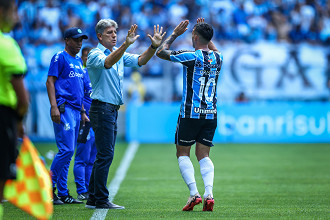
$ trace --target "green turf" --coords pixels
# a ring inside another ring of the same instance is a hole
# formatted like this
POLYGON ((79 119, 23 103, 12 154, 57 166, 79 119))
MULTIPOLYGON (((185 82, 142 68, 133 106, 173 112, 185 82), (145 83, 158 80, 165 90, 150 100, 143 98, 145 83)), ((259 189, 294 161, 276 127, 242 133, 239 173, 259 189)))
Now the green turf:
MULTIPOLYGON (((210 150, 215 169, 214 191, 215 203, 214 212, 202 212, 202 206, 196 206, 194 212, 182 212, 181 210, 189 196, 189 192, 180 175, 175 154, 175 146, 164 144, 141 144, 139 149, 114 200, 117 204, 126 206, 126 210, 108 210, 107 219, 113 218, 130 219, 157 219, 164 218, 175 219, 179 218, 200 219, 210 218, 239 219, 243 218, 258 219, 330 219, 330 144, 218 144, 210 150)), ((53 219, 90 219, 94 211, 87 209, 82 205, 64 205, 55 207, 53 219)), ((31 219, 24 213, 8 203, 4 203, 4 219, 31 219)), ((113 176, 127 145, 123 144, 117 144, 114 161, 109 173, 109 182, 113 176)), ((200 193, 203 194, 204 190, 202 179, 199 170, 199 165, 194 156, 192 148, 192 160, 195 167, 196 179, 200 193)), ((69 172, 69 188, 73 195, 76 196, 72 170, 69 172)), ((55 145, 36 144, 42 155, 55 145)))

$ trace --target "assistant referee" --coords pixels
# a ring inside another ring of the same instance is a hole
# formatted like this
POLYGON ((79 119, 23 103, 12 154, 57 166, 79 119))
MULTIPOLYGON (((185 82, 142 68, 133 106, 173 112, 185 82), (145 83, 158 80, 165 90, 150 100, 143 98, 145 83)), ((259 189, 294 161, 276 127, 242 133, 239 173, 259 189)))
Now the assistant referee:
POLYGON ((5 0, 0 0, 0 138, 1 142, 0 149, 0 220, 2 217, 2 208, 1 203, 3 199, 3 191, 6 180, 16 178, 16 163, 17 151, 16 147, 18 134, 21 138, 24 132, 22 122, 22 120, 26 113, 28 108, 28 95, 23 82, 23 77, 27 69, 26 64, 19 47, 16 41, 12 38, 2 33, 10 32, 18 20, 15 1, 5 0))

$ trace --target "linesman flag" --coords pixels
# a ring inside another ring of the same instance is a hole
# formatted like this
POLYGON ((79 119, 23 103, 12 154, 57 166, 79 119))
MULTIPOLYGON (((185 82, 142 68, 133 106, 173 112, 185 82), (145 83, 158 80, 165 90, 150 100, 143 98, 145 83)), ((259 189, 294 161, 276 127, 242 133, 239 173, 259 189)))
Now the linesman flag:
POLYGON ((53 213, 52 192, 52 186, 49 172, 40 158, 37 150, 27 136, 24 136, 19 155, 16 161, 17 171, 17 180, 7 180, 4 191, 4 195, 7 200, 19 208, 38 219, 50 219, 53 213))

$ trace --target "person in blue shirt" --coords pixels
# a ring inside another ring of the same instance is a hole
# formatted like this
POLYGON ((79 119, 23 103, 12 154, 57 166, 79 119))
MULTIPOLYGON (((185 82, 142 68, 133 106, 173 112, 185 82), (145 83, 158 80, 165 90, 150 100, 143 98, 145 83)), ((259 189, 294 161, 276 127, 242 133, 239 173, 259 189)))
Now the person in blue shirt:
POLYGON ((57 205, 65 203, 70 204, 83 203, 73 198, 69 193, 67 182, 68 172, 71 159, 74 153, 78 135, 80 120, 89 121, 83 106, 84 88, 88 88, 88 82, 84 78, 83 64, 78 54, 82 46, 83 39, 88 39, 87 35, 83 34, 80 28, 75 27, 67 29, 64 33, 65 45, 65 49, 54 55, 51 60, 46 85, 51 107, 50 112, 55 134, 56 143, 59 150, 54 159, 50 168, 52 177, 53 187, 53 204, 57 205), (58 196, 55 194, 56 186, 58 190, 58 196))
MULTIPOLYGON (((95 137, 93 129, 90 128, 90 122, 85 122, 85 124, 81 121, 79 130, 78 141, 75 158, 74 167, 73 169, 77 191, 78 196, 77 199, 82 200, 88 200, 88 189, 90 177, 92 170, 93 164, 95 160, 96 154, 95 137)), ((86 63, 88 54, 92 48, 90 47, 84 47, 82 50, 82 54, 81 58, 83 63, 85 78, 87 81, 89 86, 84 90, 84 97, 83 104, 86 111, 86 114, 89 118, 89 111, 92 100, 90 96, 92 92, 92 88, 86 66, 86 63)))
POLYGON ((126 51, 130 45, 136 41, 139 35, 136 35, 137 25, 135 24, 131 26, 125 40, 120 47, 116 47, 117 39, 117 31, 118 25, 114 20, 108 19, 102 19, 97 24, 95 29, 99 42, 97 46, 89 53, 87 61, 87 67, 92 85, 93 92, 91 96, 93 100, 91 106, 89 113, 92 127, 95 133, 95 139, 97 151, 96 159, 94 163, 89 185, 89 197, 86 203, 86 208, 115 209, 124 209, 124 207, 109 202, 109 192, 107 188, 107 180, 109 169, 113 159, 117 130, 117 123, 118 111, 123 102, 123 88, 124 66, 131 67, 138 67, 147 63, 151 58, 160 44, 165 34, 159 26, 154 26, 154 36, 148 35, 151 41, 151 45, 141 55, 128 53, 126 51))
POLYGON ((205 187, 203 211, 213 211, 214 202, 213 195, 214 166, 209 156, 210 149, 213 145, 212 143, 217 123, 217 83, 221 68, 223 57, 211 40, 213 36, 213 30, 212 26, 204 22, 204 18, 198 18, 192 32, 192 41, 195 51, 173 51, 168 49, 176 38, 184 33, 188 28, 189 20, 183 21, 174 29, 172 34, 163 42, 157 52, 157 56, 162 59, 183 64, 183 94, 181 107, 176 129, 175 140, 178 161, 181 174, 190 191, 190 196, 182 211, 192 211, 194 206, 201 203, 202 199, 197 189, 194 173, 194 168, 190 158, 190 150, 192 145, 196 143, 196 156, 199 162, 201 172, 205 187))

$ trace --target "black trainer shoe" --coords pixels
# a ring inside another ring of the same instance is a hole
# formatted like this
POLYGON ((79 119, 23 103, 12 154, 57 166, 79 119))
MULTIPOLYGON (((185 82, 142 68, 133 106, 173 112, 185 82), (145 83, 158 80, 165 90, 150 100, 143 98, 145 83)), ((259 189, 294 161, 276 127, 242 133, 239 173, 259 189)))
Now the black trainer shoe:
POLYGON ((125 208, 124 206, 120 206, 110 202, 106 202, 108 203, 98 204, 96 205, 96 209, 125 209, 125 208))
POLYGON ((59 197, 62 202, 66 204, 83 204, 83 202, 79 200, 74 199, 71 195, 66 195, 68 196, 59 197))
POLYGON ((78 194, 77 199, 80 200, 88 200, 89 196, 89 194, 87 191, 86 193, 78 194))
POLYGON ((60 205, 64 204, 59 198, 56 194, 55 192, 56 190, 55 186, 53 189, 53 198, 52 202, 53 200, 53 205, 60 205))
POLYGON ((90 197, 89 197, 86 203, 85 207, 91 209, 95 209, 96 207, 95 200, 90 197))

